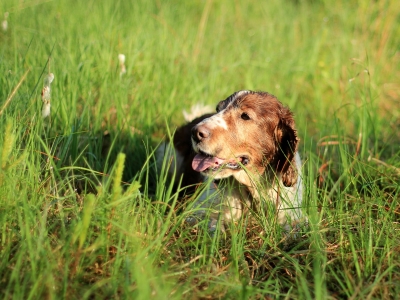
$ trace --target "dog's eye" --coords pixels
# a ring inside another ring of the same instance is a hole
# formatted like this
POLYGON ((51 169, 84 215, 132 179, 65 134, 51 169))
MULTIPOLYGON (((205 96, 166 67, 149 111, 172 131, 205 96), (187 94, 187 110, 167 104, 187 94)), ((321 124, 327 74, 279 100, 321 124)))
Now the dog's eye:
POLYGON ((245 120, 250 120, 250 118, 248 114, 246 113, 242 113, 241 116, 242 119, 245 120))

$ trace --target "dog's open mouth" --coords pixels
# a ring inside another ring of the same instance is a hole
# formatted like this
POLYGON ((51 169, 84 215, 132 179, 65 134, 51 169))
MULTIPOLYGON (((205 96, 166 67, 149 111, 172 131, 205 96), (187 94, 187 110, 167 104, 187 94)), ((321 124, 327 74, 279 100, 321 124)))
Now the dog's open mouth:
POLYGON ((212 171, 216 171, 223 168, 226 168, 234 170, 240 169, 244 165, 248 164, 249 160, 247 156, 239 156, 233 159, 222 159, 208 154, 201 151, 194 157, 192 163, 192 167, 195 171, 202 172, 212 171))

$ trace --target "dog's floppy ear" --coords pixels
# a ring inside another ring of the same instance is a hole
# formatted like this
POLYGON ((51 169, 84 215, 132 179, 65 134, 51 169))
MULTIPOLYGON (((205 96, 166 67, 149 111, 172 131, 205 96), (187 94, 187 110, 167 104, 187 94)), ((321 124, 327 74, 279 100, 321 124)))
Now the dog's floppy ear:
POLYGON ((275 135, 275 141, 277 144, 277 152, 275 160, 275 164, 276 172, 281 174, 282 181, 285 186, 293 186, 296 182, 298 177, 296 164, 294 158, 297 148, 299 140, 297 136, 297 132, 295 128, 295 123, 292 114, 288 108, 284 107, 281 111, 280 118, 278 125, 275 130, 274 137, 275 135))

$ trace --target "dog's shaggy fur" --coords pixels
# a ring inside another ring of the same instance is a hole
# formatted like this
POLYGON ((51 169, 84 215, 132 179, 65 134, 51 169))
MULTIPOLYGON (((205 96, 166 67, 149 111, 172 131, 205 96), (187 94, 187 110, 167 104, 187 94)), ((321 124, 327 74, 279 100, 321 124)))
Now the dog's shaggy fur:
MULTIPOLYGON (((200 218, 206 214, 210 214, 212 220, 222 219, 223 221, 236 220, 250 207, 260 207, 260 203, 264 201, 271 201, 269 207, 275 207, 278 221, 288 229, 302 218, 301 206, 302 196, 301 160, 297 151, 298 139, 293 116, 289 109, 281 104, 275 96, 265 92, 239 91, 217 104, 217 113, 204 115, 177 129, 173 139, 173 146, 176 160, 175 164, 176 168, 170 168, 169 173, 176 172, 175 177, 178 181, 182 176, 182 186, 189 186, 189 192, 193 192, 193 187, 202 182, 206 182, 207 186, 195 205, 196 209, 189 221, 200 218)), ((157 160, 162 162, 168 146, 168 142, 162 145, 157 151, 157 160)))

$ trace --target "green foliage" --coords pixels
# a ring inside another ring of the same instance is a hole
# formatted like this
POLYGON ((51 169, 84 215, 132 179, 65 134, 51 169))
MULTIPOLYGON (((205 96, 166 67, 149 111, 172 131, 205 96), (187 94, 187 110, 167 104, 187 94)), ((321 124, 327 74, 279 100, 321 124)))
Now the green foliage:
POLYGON ((308 1, 304 0, 238 1, 95 1, 91 0, 27 1, 5 0, 0 3, 0 19, 7 22, 7 30, 0 29, 0 255, 0 293, 5 299, 106 298, 160 299, 165 298, 225 298, 229 299, 270 298, 305 299, 368 298, 395 299, 400 291, 399 227, 400 165, 399 109, 400 87, 399 25, 400 8, 396 1, 308 1), (194 201, 181 202, 166 173, 171 160, 165 159, 157 173, 154 155, 154 148, 183 121, 182 110, 198 103, 213 105, 241 88, 272 92, 294 111, 304 160, 305 208, 311 224, 296 240, 290 240, 271 220, 270 212, 258 212, 226 227, 227 231, 209 235, 206 219, 193 228, 184 223, 194 201), (41 118, 43 78, 49 73, 56 75, 51 87, 51 112, 48 118, 41 118), (126 73, 121 72, 119 53, 125 54, 126 73))

